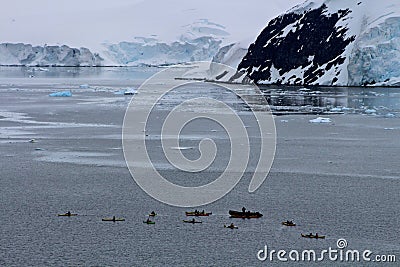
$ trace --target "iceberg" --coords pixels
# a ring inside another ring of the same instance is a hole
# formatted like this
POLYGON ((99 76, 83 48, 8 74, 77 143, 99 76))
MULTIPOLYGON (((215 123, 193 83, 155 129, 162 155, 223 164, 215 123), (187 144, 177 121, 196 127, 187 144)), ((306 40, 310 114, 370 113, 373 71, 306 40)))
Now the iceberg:
POLYGON ((62 91, 60 92, 55 92, 48 95, 51 97, 72 97, 72 95, 71 91, 62 91))
POLYGON ((311 123, 331 123, 331 119, 330 118, 318 117, 318 118, 310 120, 308 121, 311 123))
POLYGON ((367 109, 363 112, 365 112, 365 114, 369 114, 370 115, 374 114, 374 115, 378 112, 374 109, 367 109))
POLYGON ((78 87, 81 89, 86 89, 90 88, 89 84, 82 84, 78 87))
POLYGON ((137 94, 137 90, 134 88, 129 88, 125 90, 123 94, 126 95, 133 95, 137 94))

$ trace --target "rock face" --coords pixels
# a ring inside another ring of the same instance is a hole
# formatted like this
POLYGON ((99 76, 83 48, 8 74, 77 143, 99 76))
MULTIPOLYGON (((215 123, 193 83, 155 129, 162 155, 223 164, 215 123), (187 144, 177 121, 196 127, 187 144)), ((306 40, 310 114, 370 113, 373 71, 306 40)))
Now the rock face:
POLYGON ((371 0, 356 1, 338 0, 316 0, 314 1, 307 1, 270 21, 254 43, 250 45, 247 52, 236 70, 243 73, 256 83, 265 84, 271 83, 282 84, 315 85, 352 85, 356 86, 369 84, 390 85, 400 81, 400 6, 388 0, 383 0, 379 2, 371 0))
POLYGON ((0 46, 0 65, 13 65, 36 66, 100 66, 103 60, 98 54, 92 52, 86 48, 72 48, 65 45, 61 46, 33 46, 29 44, 17 43, 18 44, 6 43, 2 43, 0 46))
MULTIPOLYGON (((344 52, 347 46, 355 40, 355 36, 346 36, 347 30, 345 27, 337 28, 336 25, 339 21, 343 21, 351 13, 351 9, 344 9, 332 14, 324 15, 327 11, 327 7, 324 3, 322 6, 304 13, 290 13, 272 20, 262 32, 254 44, 249 47, 248 52, 238 67, 240 71, 245 71, 250 79, 257 83, 267 80, 273 80, 277 83, 310 84, 314 83, 327 72, 334 72, 336 77, 340 74, 341 69, 337 67, 344 63, 346 58, 344 52), (279 75, 294 72, 288 77, 279 75)), ((338 79, 332 79, 330 83, 334 84, 338 79)))

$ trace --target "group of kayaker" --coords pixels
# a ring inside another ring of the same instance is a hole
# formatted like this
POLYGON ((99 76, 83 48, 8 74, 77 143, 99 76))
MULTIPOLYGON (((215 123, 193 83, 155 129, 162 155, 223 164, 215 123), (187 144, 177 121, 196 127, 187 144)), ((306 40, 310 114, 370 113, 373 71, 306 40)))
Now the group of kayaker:
MULTIPOLYGON (((317 232, 314 236, 311 232, 310 234, 301 234, 302 237, 309 238, 314 238, 318 239, 320 238, 324 239, 326 237, 324 236, 318 235, 318 234, 317 232)), ((292 220, 288 220, 281 223, 284 225, 287 226, 296 226, 296 225, 292 220)))

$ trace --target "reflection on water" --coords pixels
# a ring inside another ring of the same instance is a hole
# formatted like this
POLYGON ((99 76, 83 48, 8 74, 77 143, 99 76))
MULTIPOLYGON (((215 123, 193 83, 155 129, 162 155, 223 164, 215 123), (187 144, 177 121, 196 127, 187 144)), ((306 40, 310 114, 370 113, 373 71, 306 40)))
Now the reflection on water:
POLYGON ((263 86, 261 89, 268 102, 276 113, 298 112, 303 113, 316 113, 333 112, 337 113, 344 112, 367 113, 386 114, 390 112, 395 112, 400 111, 400 88, 395 87, 391 88, 349 87, 313 87, 311 88, 263 86))
MULTIPOLYGON (((308 88, 292 86, 270 86, 262 85, 260 88, 275 114, 318 113, 371 113, 385 115, 389 113, 400 111, 400 87, 312 87, 308 88)), ((139 84, 157 72, 163 70, 163 68, 148 67, 3 67, 0 67, 0 83, 2 78, 25 78, 34 80, 36 78, 61 78, 84 79, 91 79, 95 80, 99 79, 116 80, 136 80, 139 84)), ((220 94, 221 98, 226 98, 227 93, 226 90, 217 90, 215 86, 210 86, 210 95, 220 94)), ((255 95, 254 102, 257 106, 257 95, 255 95)), ((185 97, 185 93, 181 96, 185 97)))
POLYGON ((108 79, 137 79, 142 80, 146 79, 156 72, 162 69, 159 68, 151 67, 23 67, 25 66, 17 67, 10 67, 0 66, 0 78, 90 78, 97 79, 95 78, 108 79))

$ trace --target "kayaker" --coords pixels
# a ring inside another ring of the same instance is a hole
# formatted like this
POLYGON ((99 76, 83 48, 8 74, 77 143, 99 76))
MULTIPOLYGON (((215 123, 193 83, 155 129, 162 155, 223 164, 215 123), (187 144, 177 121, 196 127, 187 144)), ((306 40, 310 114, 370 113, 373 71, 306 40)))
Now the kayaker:
POLYGON ((151 222, 149 218, 147 218, 146 223, 150 223, 151 222))
POLYGON ((315 237, 318 238, 318 233, 316 233, 315 237))
POLYGON ((155 215, 155 211, 153 211, 152 210, 151 215, 155 215))
POLYGON ((192 222, 195 223, 195 219, 193 217, 192 222))
POLYGON ((116 217, 114 215, 112 220, 115 221, 116 219, 116 217))
POLYGON ((234 228, 234 224, 232 222, 230 225, 231 228, 234 228))
POLYGON ((69 210, 66 214, 67 216, 71 216, 71 212, 69 210))
POLYGON ((242 207, 242 212, 245 213, 246 209, 245 207, 242 207))

